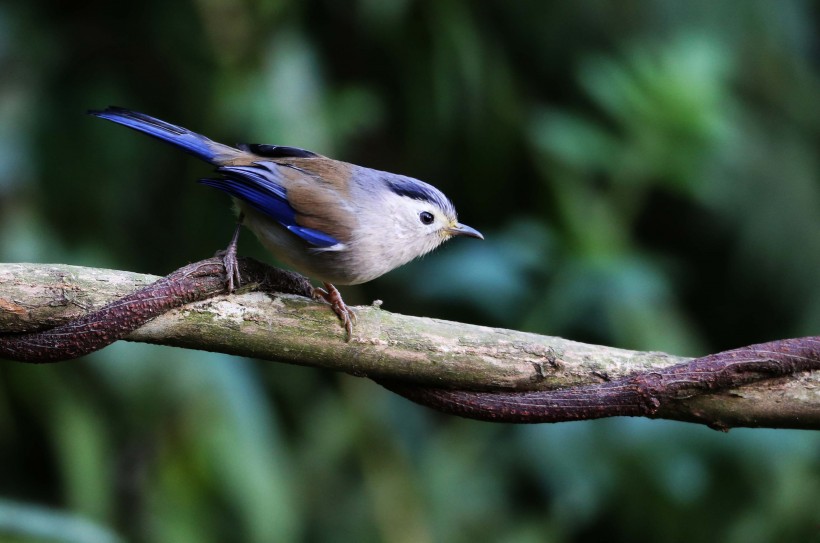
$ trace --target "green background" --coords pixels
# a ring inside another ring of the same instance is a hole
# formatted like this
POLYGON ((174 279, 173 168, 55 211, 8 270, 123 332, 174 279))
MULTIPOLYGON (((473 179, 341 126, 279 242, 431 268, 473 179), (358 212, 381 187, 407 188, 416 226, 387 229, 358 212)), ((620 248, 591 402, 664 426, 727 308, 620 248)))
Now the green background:
MULTIPOLYGON (((112 104, 138 109, 229 143, 245 141, 301 146, 339 159, 425 179, 452 197, 464 222, 484 232, 487 241, 461 240, 365 286, 342 289, 349 304, 383 299, 386 310, 531 331, 621 347, 694 356, 752 343, 820 333, 820 80, 819 3, 795 0, 388 1, 52 1, 0 3, 0 261, 58 262, 163 274, 225 246, 234 226, 227 196, 193 182, 210 173, 207 165, 158 142, 83 113, 112 104)), ((737 430, 724 434, 682 423, 627 419, 522 427, 473 422, 436 414, 392 395, 369 381, 322 371, 193 351, 119 343, 81 361, 51 366, 0 365, 0 540, 97 542, 442 541, 721 541, 725 542, 820 541, 820 434, 805 431, 737 430)), ((239 253, 265 258, 257 242, 244 233, 239 253)))

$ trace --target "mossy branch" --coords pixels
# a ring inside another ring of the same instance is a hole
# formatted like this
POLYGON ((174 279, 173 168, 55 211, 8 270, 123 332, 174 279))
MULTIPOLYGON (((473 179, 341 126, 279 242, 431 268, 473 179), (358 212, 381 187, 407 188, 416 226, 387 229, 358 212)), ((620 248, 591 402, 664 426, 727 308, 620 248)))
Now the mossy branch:
MULTIPOLYGON (((183 303, 190 298, 179 287, 198 272, 203 279, 189 288, 194 294, 205 293, 207 298, 164 312, 123 337, 128 340, 213 351, 336 370, 371 378, 414 400, 453 413, 478 418, 524 422, 583 419, 617 415, 637 415, 698 422, 722 429, 737 426, 757 426, 820 429, 820 360, 802 364, 797 358, 811 358, 816 338, 793 341, 779 358, 751 358, 743 351, 741 371, 728 371, 727 355, 709 362, 708 358, 693 360, 657 352, 639 352, 579 343, 559 338, 391 313, 376 306, 356 307, 357 321, 351 342, 344 342, 344 331, 328 306, 304 296, 257 290, 268 268, 254 271, 256 279, 241 292, 230 295, 221 294, 220 262, 209 260, 184 268, 162 280, 183 303), (555 417, 531 416, 526 406, 543 410, 554 406, 555 417), (482 409, 497 409, 501 413, 514 412, 509 418, 482 415, 482 409)), ((135 291, 147 293, 134 307, 147 308, 160 298, 150 290, 161 278, 127 272, 62 265, 24 264, 0 264, 0 335, 74 324, 98 309, 135 291)), ((308 294, 310 286, 289 274, 287 290, 308 294)), ((84 333, 98 328, 98 322, 85 323, 84 333)), ((126 304, 113 303, 113 312, 126 304)))

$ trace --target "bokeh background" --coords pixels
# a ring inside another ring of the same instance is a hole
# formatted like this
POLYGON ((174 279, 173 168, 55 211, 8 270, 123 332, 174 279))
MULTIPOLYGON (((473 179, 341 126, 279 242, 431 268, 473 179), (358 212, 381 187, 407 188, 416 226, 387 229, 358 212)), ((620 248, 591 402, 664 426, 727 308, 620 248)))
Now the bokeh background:
MULTIPOLYGON (((342 289, 348 303, 383 299, 387 310, 532 331, 615 346, 692 356, 779 338, 820 334, 820 56, 818 3, 806 0, 600 0, 566 1, 368 0, 6 1, 0 9, 0 261, 78 264, 163 274, 225 246, 234 226, 226 195, 195 184, 210 168, 175 149, 83 113, 112 104, 139 109, 226 142, 249 141, 300 146, 345 160, 428 180, 452 197, 463 221, 485 232, 487 241, 457 240, 424 259, 361 287, 342 289)), ((443 416, 404 401, 366 380, 316 370, 193 351, 120 343, 81 361, 45 367, 0 363, 0 540, 84 542, 459 541, 555 542, 574 541, 820 541, 820 434, 806 431, 734 430, 727 435, 684 423, 623 419, 524 427, 479 423, 443 416)), ((247 232, 240 243, 240 253, 267 258, 247 232)))

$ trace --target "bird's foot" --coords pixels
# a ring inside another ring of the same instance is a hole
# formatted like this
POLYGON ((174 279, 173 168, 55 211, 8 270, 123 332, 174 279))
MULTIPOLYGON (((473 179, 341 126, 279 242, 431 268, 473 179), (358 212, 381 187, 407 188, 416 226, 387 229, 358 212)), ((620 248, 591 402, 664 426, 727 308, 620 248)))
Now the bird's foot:
POLYGON ((347 334, 345 341, 349 342, 352 336, 353 324, 356 319, 356 315, 354 311, 344 303, 341 295, 336 287, 329 283, 323 283, 326 288, 314 288, 313 299, 321 299, 328 303, 342 322, 347 334))
POLYGON ((238 239, 244 216, 240 214, 236 228, 229 244, 225 250, 219 251, 216 254, 217 257, 222 257, 226 275, 226 288, 229 294, 233 293, 236 289, 241 286, 241 280, 237 256, 237 251, 238 239))
POLYGON ((236 289, 241 286, 241 279, 237 256, 237 249, 235 245, 229 245, 226 249, 217 252, 216 256, 222 258, 226 276, 226 289, 229 294, 233 293, 236 289))

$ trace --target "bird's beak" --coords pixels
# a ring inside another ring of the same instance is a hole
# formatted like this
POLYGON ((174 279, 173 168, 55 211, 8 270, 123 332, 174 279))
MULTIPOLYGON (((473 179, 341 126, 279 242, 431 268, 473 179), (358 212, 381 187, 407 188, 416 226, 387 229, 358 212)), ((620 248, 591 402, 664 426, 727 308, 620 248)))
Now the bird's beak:
POLYGON ((450 235, 457 236, 464 236, 477 238, 483 240, 484 236, 478 231, 473 228, 460 223, 456 223, 447 229, 447 231, 450 235))

